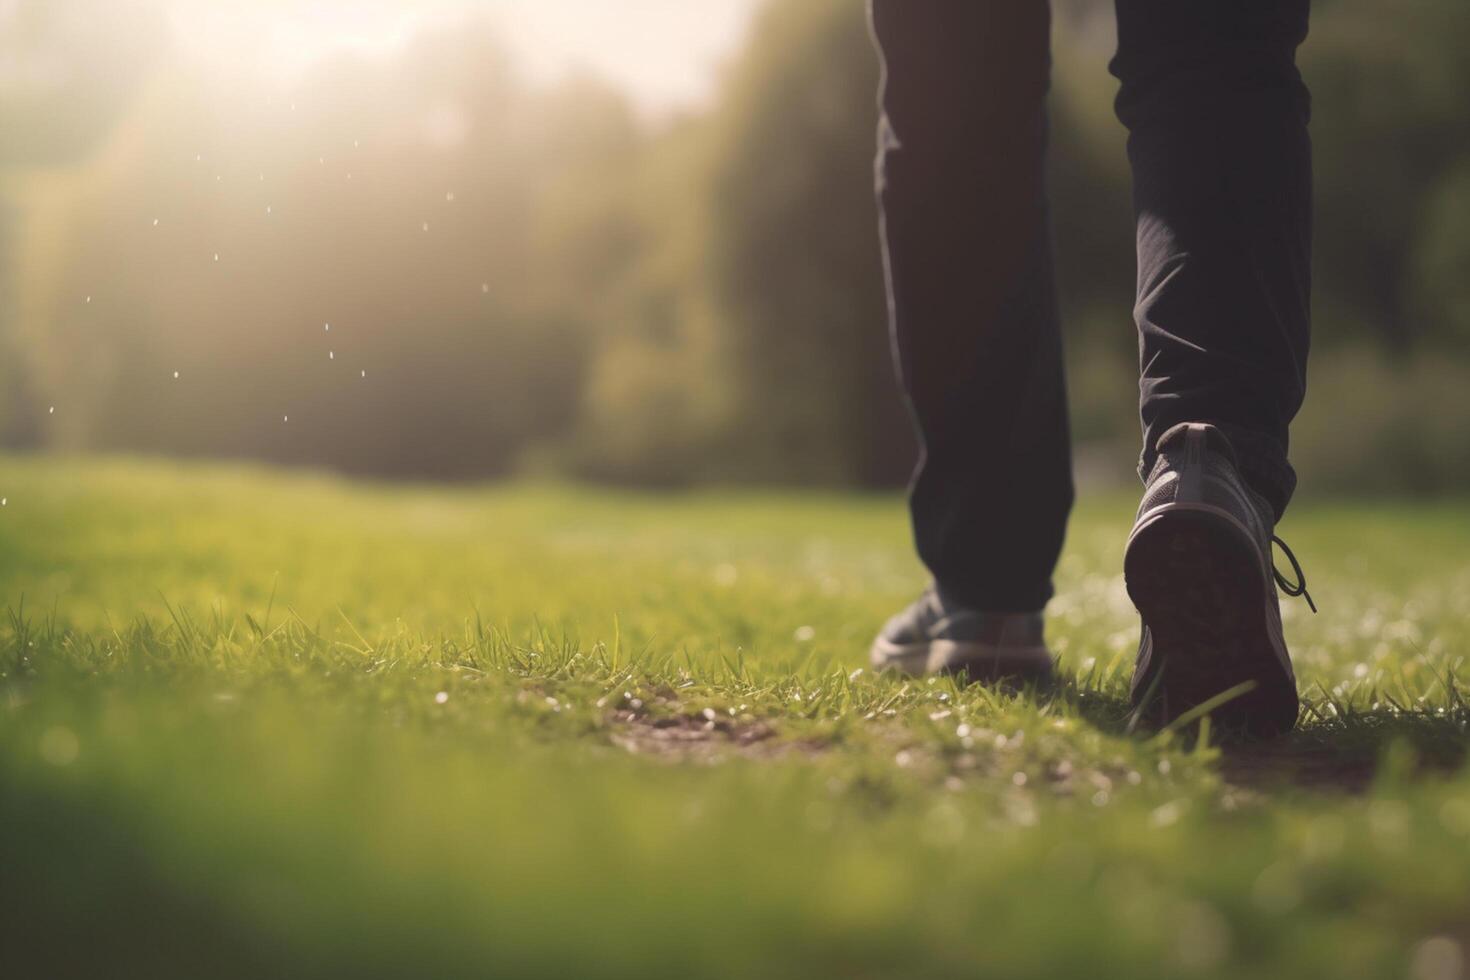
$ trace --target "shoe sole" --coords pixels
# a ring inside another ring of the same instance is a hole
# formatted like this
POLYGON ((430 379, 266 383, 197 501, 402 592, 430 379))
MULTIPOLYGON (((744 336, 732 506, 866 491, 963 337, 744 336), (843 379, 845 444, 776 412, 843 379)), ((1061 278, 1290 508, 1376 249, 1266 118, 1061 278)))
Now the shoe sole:
POLYGON ((1251 689, 1212 710, 1212 725, 1225 736, 1270 737, 1293 729, 1301 708, 1283 639, 1272 628, 1268 607, 1271 586, 1250 533, 1228 514, 1203 505, 1172 505, 1145 519, 1131 537, 1124 561, 1127 591, 1151 632, 1153 646, 1149 682, 1134 694, 1148 703, 1134 705, 1145 721, 1164 727, 1223 694, 1245 685, 1251 689))
POLYGON ((1052 680, 1055 664, 1050 650, 1043 646, 996 648, 991 646, 950 641, 934 641, 922 644, 900 645, 879 639, 872 648, 870 663, 878 672, 894 672, 916 677, 935 675, 966 676, 970 682, 986 684, 1013 683, 1038 683, 1052 680))

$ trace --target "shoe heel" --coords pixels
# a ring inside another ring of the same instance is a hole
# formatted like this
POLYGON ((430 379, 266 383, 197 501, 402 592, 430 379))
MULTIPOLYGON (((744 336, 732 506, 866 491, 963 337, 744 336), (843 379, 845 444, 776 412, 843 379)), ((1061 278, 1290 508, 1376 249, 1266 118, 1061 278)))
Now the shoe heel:
POLYGON ((1232 521, 1207 511, 1181 508, 1165 510, 1141 526, 1131 539, 1124 562, 1128 593, 1150 630, 1154 647, 1148 682, 1140 685, 1139 693, 1152 692, 1153 703, 1138 706, 1150 721, 1165 725, 1237 686, 1254 685, 1248 692, 1224 704, 1212 714, 1217 727, 1258 736, 1291 729, 1300 710, 1294 680, 1274 637, 1266 605, 1272 598, 1253 543, 1232 521))

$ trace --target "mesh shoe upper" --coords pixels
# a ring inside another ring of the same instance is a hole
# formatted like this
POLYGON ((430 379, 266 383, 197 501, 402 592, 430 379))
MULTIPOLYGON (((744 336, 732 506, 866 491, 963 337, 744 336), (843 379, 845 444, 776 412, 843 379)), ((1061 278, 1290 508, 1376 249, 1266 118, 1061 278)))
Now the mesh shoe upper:
POLYGON ((1169 430, 1160 440, 1158 461, 1150 478, 1136 523, 1142 524, 1151 512, 1170 504, 1194 504, 1220 511, 1242 525, 1260 550, 1263 572, 1269 569, 1273 511, 1269 503, 1246 484, 1240 475, 1233 449, 1223 434, 1214 426, 1184 424, 1169 430))

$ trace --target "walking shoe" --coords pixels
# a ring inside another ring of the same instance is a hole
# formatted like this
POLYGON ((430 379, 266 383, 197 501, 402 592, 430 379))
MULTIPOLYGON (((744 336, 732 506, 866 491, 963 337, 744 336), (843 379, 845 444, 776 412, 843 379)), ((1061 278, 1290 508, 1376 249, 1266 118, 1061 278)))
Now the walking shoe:
POLYGON ((1295 676, 1284 638, 1277 589, 1312 602, 1298 561, 1274 533, 1274 512, 1268 503, 1244 483, 1229 440, 1213 425, 1185 424, 1168 431, 1159 443, 1160 459, 1151 476, 1125 556, 1127 590, 1143 619, 1142 638, 1131 698, 1138 720, 1162 727, 1217 699, 1224 699, 1208 712, 1222 734, 1261 737, 1287 733, 1296 725, 1300 708, 1295 676), (1271 550, 1275 542, 1290 559, 1299 580, 1295 585, 1274 569, 1271 550))
POLYGON ((933 585, 914 604, 888 622, 872 646, 870 658, 873 669, 913 675, 938 674, 966 675, 971 682, 992 683, 1037 683, 1051 679, 1055 662, 1043 639, 1043 615, 987 613, 965 608, 945 599, 933 585))

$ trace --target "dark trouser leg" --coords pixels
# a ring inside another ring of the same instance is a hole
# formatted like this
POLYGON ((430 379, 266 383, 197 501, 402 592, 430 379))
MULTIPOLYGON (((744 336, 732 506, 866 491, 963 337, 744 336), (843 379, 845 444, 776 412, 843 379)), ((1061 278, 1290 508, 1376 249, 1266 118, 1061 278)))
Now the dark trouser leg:
POLYGON ((986 612, 1032 612, 1045 607, 1073 496, 1066 402, 1044 190, 1045 100, 1049 77, 1049 8, 1043 0, 872 0, 873 27, 885 60, 879 180, 895 350, 925 451, 910 496, 918 550, 946 597, 986 612))
POLYGON ((1307 34, 1309 0, 1117 0, 1119 51, 1112 69, 1121 81, 1118 115, 1129 128, 1138 224, 1138 323, 1141 335, 1145 475, 1153 468, 1158 438, 1181 421, 1218 424, 1236 445, 1247 481, 1283 513, 1296 485, 1287 457, 1289 426, 1303 403, 1310 336, 1311 154, 1308 132, 1309 96, 1294 63, 1296 50, 1307 34))

